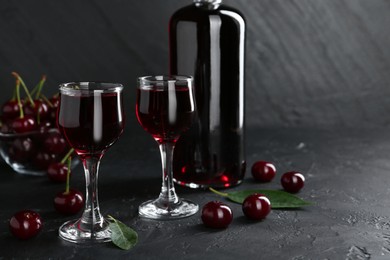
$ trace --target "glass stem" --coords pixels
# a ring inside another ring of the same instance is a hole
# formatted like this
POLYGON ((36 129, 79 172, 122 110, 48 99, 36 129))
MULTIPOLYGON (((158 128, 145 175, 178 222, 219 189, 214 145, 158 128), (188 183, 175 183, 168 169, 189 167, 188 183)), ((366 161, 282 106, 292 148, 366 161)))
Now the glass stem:
POLYGON ((103 218, 100 212, 98 200, 98 172, 100 163, 101 155, 88 155, 90 156, 81 159, 83 163, 85 173, 86 185, 85 204, 85 208, 81 218, 81 228, 87 230, 91 230, 91 237, 93 237, 95 232, 102 228, 103 224, 103 218))
POLYGON ((162 165, 162 186, 160 194, 158 199, 161 204, 169 208, 169 205, 176 204, 179 200, 175 191, 173 180, 172 164, 174 147, 175 147, 175 143, 170 142, 168 143, 159 143, 159 147, 161 155, 162 165))

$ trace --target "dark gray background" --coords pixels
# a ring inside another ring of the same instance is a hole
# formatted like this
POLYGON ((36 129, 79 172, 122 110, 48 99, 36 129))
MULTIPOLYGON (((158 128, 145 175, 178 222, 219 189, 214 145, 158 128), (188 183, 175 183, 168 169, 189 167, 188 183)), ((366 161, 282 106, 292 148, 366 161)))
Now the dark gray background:
MULTIPOLYGON (((390 1, 386 0, 234 0, 224 2, 241 10, 247 18, 247 59, 246 90, 247 126, 257 125, 269 127, 288 126, 333 126, 338 127, 389 126, 390 103, 388 99, 390 91, 390 1)), ((168 23, 170 15, 178 8, 192 2, 181 0, 144 0, 140 1, 120 0, 59 1, 43 0, 34 1, 24 0, 18 1, 2 0, 0 7, 0 102, 4 101, 10 96, 14 82, 10 71, 18 71, 30 85, 35 84, 43 73, 48 75, 47 93, 55 93, 58 83, 77 80, 100 80, 120 82, 126 85, 128 118, 134 119, 133 113, 135 78, 140 75, 168 73, 168 23)))

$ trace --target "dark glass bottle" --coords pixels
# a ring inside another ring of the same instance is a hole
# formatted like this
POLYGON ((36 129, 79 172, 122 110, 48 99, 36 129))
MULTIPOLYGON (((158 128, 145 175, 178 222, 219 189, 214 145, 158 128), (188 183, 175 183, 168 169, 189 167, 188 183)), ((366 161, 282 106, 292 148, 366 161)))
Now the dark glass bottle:
POLYGON ((197 119, 189 131, 183 134, 176 144, 173 162, 174 180, 179 184, 193 188, 206 187, 229 187, 241 183, 245 173, 246 166, 244 140, 245 125, 244 114, 244 63, 245 41, 245 22, 243 17, 237 10, 221 4, 222 0, 194 0, 194 3, 179 10, 171 17, 169 28, 170 52, 170 73, 178 75, 194 75, 194 86, 197 111, 197 119))

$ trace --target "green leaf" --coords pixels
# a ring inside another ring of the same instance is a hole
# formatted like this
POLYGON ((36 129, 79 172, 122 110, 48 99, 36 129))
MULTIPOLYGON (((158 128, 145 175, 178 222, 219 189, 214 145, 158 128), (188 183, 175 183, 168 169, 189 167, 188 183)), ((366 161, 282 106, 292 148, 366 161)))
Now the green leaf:
POLYGON ((265 195, 269 199, 271 203, 271 207, 274 209, 286 209, 299 208, 304 206, 311 205, 311 203, 303 200, 296 196, 286 192, 277 190, 246 190, 228 193, 223 193, 210 188, 211 191, 219 195, 226 197, 230 200, 234 202, 242 204, 246 197, 252 194, 256 193, 265 195))
POLYGON ((135 231, 118 220, 114 219, 112 216, 108 216, 110 221, 111 221, 109 225, 110 228, 112 233, 111 234, 111 239, 114 244, 120 248, 126 250, 128 250, 132 248, 137 244, 138 240, 138 235, 135 231))

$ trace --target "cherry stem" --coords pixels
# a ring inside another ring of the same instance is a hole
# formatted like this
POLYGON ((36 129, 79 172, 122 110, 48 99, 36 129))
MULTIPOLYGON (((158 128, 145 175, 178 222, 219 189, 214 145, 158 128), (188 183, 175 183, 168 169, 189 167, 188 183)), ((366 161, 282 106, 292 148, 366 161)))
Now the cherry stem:
POLYGON ((13 91, 12 97, 11 100, 12 101, 16 100, 16 86, 13 91))
POLYGON ((70 175, 71 171, 71 157, 69 157, 67 161, 67 165, 68 163, 67 168, 68 166, 67 172, 66 185, 65 194, 68 194, 69 192, 70 175))
POLYGON ((39 83, 30 91, 30 95, 32 96, 35 95, 35 94, 37 91, 39 84, 39 83))
POLYGON ((74 150, 72 147, 68 152, 60 162, 60 163, 64 164, 68 159, 68 157, 69 159, 71 155, 74 151, 74 150))
POLYGON ((228 193, 224 193, 216 190, 210 187, 209 186, 209 190, 216 194, 217 194, 224 197, 228 197, 229 194, 228 193))
POLYGON ((28 98, 29 102, 30 102, 32 107, 35 107, 34 101, 33 100, 26 85, 18 73, 14 72, 12 72, 12 75, 18 80, 19 80, 28 98))
POLYGON ((39 83, 38 82, 38 86, 35 98, 37 99, 39 98, 44 84, 46 80, 46 75, 43 75, 39 83))
POLYGON ((20 97, 20 82, 17 78, 16 85, 16 96, 19 108, 20 114, 19 118, 24 118, 24 113, 22 103, 20 97))
POLYGON ((54 106, 50 101, 45 95, 41 93, 40 96, 52 109, 54 106))

